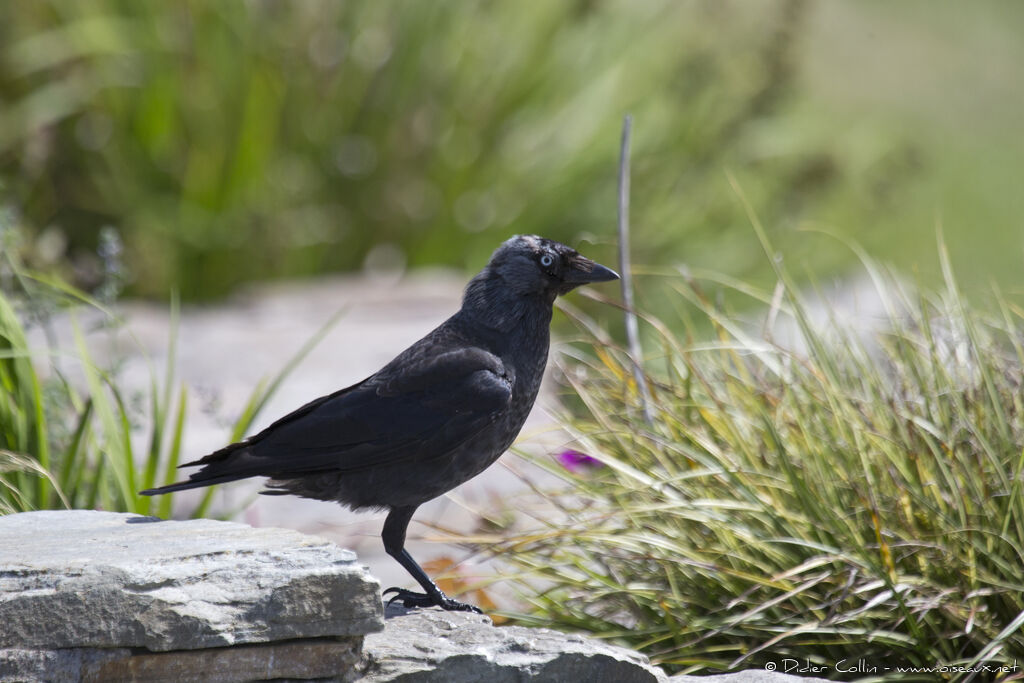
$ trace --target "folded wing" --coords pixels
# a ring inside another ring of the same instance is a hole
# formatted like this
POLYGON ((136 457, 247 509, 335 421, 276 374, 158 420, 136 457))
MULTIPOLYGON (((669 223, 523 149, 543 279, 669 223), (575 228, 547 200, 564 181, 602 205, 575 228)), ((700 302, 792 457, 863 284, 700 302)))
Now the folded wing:
POLYGON ((365 381, 316 400, 283 417, 258 434, 184 466, 203 466, 186 481, 142 492, 148 495, 209 485, 254 476, 285 478, 321 472, 346 472, 410 461, 423 462, 444 456, 491 424, 510 402, 513 382, 499 358, 479 348, 462 348, 401 365, 401 372, 387 372, 391 365, 365 381))

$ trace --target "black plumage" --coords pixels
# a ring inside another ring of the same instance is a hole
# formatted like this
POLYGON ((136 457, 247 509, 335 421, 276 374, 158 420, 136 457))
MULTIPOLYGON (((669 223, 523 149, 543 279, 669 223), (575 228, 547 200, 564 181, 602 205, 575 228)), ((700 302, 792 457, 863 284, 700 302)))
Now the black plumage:
POLYGON ((515 236, 497 248, 486 267, 468 283, 460 310, 373 375, 359 383, 310 402, 251 437, 182 466, 202 466, 185 481, 141 492, 147 496, 260 476, 269 477, 267 494, 288 494, 340 503, 354 509, 389 509, 382 535, 385 549, 411 573, 426 593, 388 588, 406 606, 437 605, 445 609, 480 611, 445 596, 404 549, 406 528, 417 507, 477 475, 495 461, 514 441, 536 399, 547 359, 552 308, 555 297, 583 284, 617 279, 617 274, 562 244, 535 236, 515 236))

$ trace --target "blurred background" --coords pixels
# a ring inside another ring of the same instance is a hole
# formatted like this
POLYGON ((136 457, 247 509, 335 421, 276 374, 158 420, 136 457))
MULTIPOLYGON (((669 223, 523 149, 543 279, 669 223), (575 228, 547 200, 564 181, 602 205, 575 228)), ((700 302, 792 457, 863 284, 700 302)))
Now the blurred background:
MULTIPOLYGON (((138 2, 50 0, 0 4, 0 245, 33 268, 52 270, 89 291, 113 281, 129 295, 163 301, 176 289, 186 301, 216 300, 246 282, 351 270, 444 265, 475 272, 499 242, 516 232, 541 233, 613 259, 616 163, 622 116, 635 116, 632 200, 634 262, 659 266, 685 264, 767 282, 770 270, 726 173, 733 173, 790 266, 840 277, 856 264, 848 247, 807 227, 847 236, 924 284, 937 280, 936 233, 940 223, 959 275, 969 289, 998 282, 1009 295, 1020 292, 1022 209, 1024 5, 1010 0, 971 3, 781 0, 770 2, 578 0, 547 2, 138 2)), ((640 304, 658 311, 662 294, 641 288, 640 304)))
MULTIPOLYGON (((731 348, 713 368, 700 354, 674 355, 667 336, 699 336, 718 315, 756 325, 750 299, 729 292, 773 289, 776 277, 740 197, 744 196, 797 284, 854 298, 867 291, 854 243, 924 292, 941 290, 940 232, 963 290, 986 309, 999 306, 1016 344, 1024 258, 1024 3, 1014 0, 681 0, 241 1, 34 0, 0 2, 0 513, 65 506, 182 516, 225 516, 319 533, 354 548, 386 585, 411 581, 379 544, 381 517, 355 518, 330 504, 257 496, 258 481, 153 500, 135 492, 178 478, 175 466, 253 432, 307 401, 362 379, 457 309, 463 283, 511 233, 536 233, 560 240, 609 265, 616 263, 616 176, 623 116, 632 114, 632 251, 639 311, 663 318, 668 335, 644 324, 647 369, 674 378, 712 368, 702 420, 693 420, 690 393, 659 414, 672 440, 716 444, 728 430, 725 451, 764 453, 753 425, 803 418, 809 442, 823 443, 816 463, 802 441, 789 441, 793 459, 825 474, 836 470, 833 450, 862 462, 862 449, 896 413, 880 389, 871 407, 845 385, 827 387, 841 436, 822 441, 817 411, 782 413, 771 386, 741 383, 731 348), (699 295, 677 276, 697 274, 699 295), (705 435, 703 424, 735 428, 705 435)), ((565 312, 581 306, 613 340, 593 348, 591 395, 610 418, 591 425, 580 393, 564 387, 586 375, 588 336, 557 314, 560 351, 545 390, 516 448, 526 459, 508 456, 472 482, 420 509, 410 535, 412 554, 454 594, 490 571, 487 556, 450 542, 476 533, 484 546, 528 520, 557 527, 563 500, 523 495, 565 482, 613 521, 637 487, 586 470, 587 454, 565 429, 633 439, 635 416, 622 409, 631 364, 603 381, 621 331, 621 311, 582 296, 619 298, 610 282, 568 297, 565 312), (555 464, 539 473, 526 467, 546 457, 555 464)), ((947 509, 964 510, 961 491, 978 491, 977 516, 937 527, 909 517, 907 572, 943 538, 959 564, 936 552, 927 610, 963 616, 954 627, 943 617, 912 637, 927 666, 961 645, 949 633, 989 640, 1021 612, 1017 544, 1007 542, 1006 471, 1020 471, 1019 433, 1019 368, 990 345, 978 357, 1005 390, 958 394, 956 373, 907 405, 935 406, 956 445, 976 417, 980 446, 959 455, 966 472, 947 509), (996 578, 979 590, 975 549, 996 578)), ((731 638, 733 597, 755 595, 729 571, 695 584, 710 613, 654 582, 648 614, 678 645, 718 617, 731 638), (660 599, 671 595, 699 618, 672 620, 660 599)), ((895 567, 869 555, 880 524, 873 508, 844 546, 865 552, 866 578, 895 583, 895 567)), ((706 530, 641 498, 634 509, 651 516, 670 549, 693 532, 703 553, 706 530)), ((934 437, 927 416, 890 427, 911 471, 934 437)), ((930 485, 890 490, 893 510, 934 510, 930 485)), ((908 386, 938 375, 926 344, 910 343, 908 386)), ((743 520, 692 567, 711 566, 749 536, 743 520)), ((936 310, 966 316, 956 295, 951 308, 931 308, 887 328, 927 330, 936 310)), ((899 603, 852 605, 849 614, 889 615, 904 630, 903 592, 899 603)), ((814 492, 853 491, 850 507, 880 489, 830 478, 814 492)), ((788 620, 827 603, 798 594, 775 613, 788 620)), ((899 367, 870 363, 872 383, 899 392, 899 367)), ((508 579, 470 599, 484 606, 507 604, 508 579)), ((763 557, 807 567, 798 551, 782 557, 766 536, 763 557)), ((764 635, 759 611, 751 611, 750 653, 764 635)), ((563 602, 552 598, 545 623, 562 625, 563 602)), ((629 568, 640 577, 658 577, 646 555, 629 568)), ((818 376, 808 371, 806 388, 786 396, 817 396, 818 376)), ((817 524, 781 534, 821 541, 817 524)), ((857 595, 838 568, 835 595, 857 595)), ((690 571, 672 555, 654 569, 690 571)), ((575 574, 545 560, 556 582, 575 574)), ((724 497, 711 485, 692 499, 724 497)), ((621 457, 644 463, 631 444, 621 457)), ((605 629, 583 618, 571 628, 605 629)))

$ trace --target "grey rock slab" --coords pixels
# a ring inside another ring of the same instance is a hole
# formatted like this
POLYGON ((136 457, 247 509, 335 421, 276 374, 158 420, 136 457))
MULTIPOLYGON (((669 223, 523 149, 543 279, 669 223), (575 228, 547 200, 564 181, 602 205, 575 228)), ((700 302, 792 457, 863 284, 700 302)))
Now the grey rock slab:
POLYGON ((393 604, 387 610, 385 630, 365 637, 361 677, 350 679, 369 683, 467 683, 481 681, 489 683, 563 683, 567 681, 595 683, 803 683, 822 681, 762 670, 752 670, 709 676, 669 676, 640 653, 580 635, 562 633, 547 629, 512 626, 495 627, 487 616, 430 609, 411 610, 393 604))
POLYGON ((364 642, 365 671, 359 680, 369 683, 400 681, 404 683, 453 683, 483 681, 489 683, 586 681, 590 683, 660 683, 668 680, 665 674, 639 653, 579 635, 559 633, 553 630, 513 626, 495 627, 485 615, 441 611, 434 608, 411 611, 393 605, 388 610, 389 617, 382 632, 369 635, 364 642))
POLYGON ((89 680, 91 673, 100 669, 109 662, 129 658, 132 654, 132 650, 125 648, 94 649, 90 648, 74 648, 76 649, 45 650, 0 649, 0 682, 43 681, 50 683, 70 683, 89 680))
POLYGON ((0 518, 0 648, 49 649, 80 647, 142 647, 152 651, 207 648, 299 638, 360 635, 383 628, 379 583, 356 560, 355 554, 325 540, 292 531, 208 520, 166 521, 136 515, 77 510, 28 512, 0 518))
POLYGON ((53 683, 117 683, 123 681, 167 681, 177 683, 216 681, 220 683, 261 680, 336 679, 344 672, 350 671, 360 659, 361 637, 353 636, 345 638, 315 638, 254 645, 242 645, 220 648, 153 653, 122 648, 78 648, 51 650, 0 650, 0 681, 47 681, 53 683))

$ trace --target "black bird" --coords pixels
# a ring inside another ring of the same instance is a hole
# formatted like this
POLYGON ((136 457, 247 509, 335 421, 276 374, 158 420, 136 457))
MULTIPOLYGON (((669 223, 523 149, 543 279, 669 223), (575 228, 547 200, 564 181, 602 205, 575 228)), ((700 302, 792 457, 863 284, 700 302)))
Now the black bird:
POLYGON ((444 609, 480 612, 478 608, 449 598, 438 588, 404 548, 407 527, 417 507, 477 475, 502 455, 518 435, 538 395, 549 349, 549 329, 554 299, 580 285, 617 279, 619 275, 558 242, 534 236, 514 236, 497 248, 486 267, 468 283, 460 310, 373 375, 359 383, 313 401, 278 420, 258 434, 182 466, 203 466, 186 481, 140 492, 148 496, 260 476, 269 477, 267 495, 289 494, 340 503, 352 509, 388 509, 381 537, 386 551, 417 580, 425 594, 392 587, 384 592, 407 607, 438 606, 444 609))

